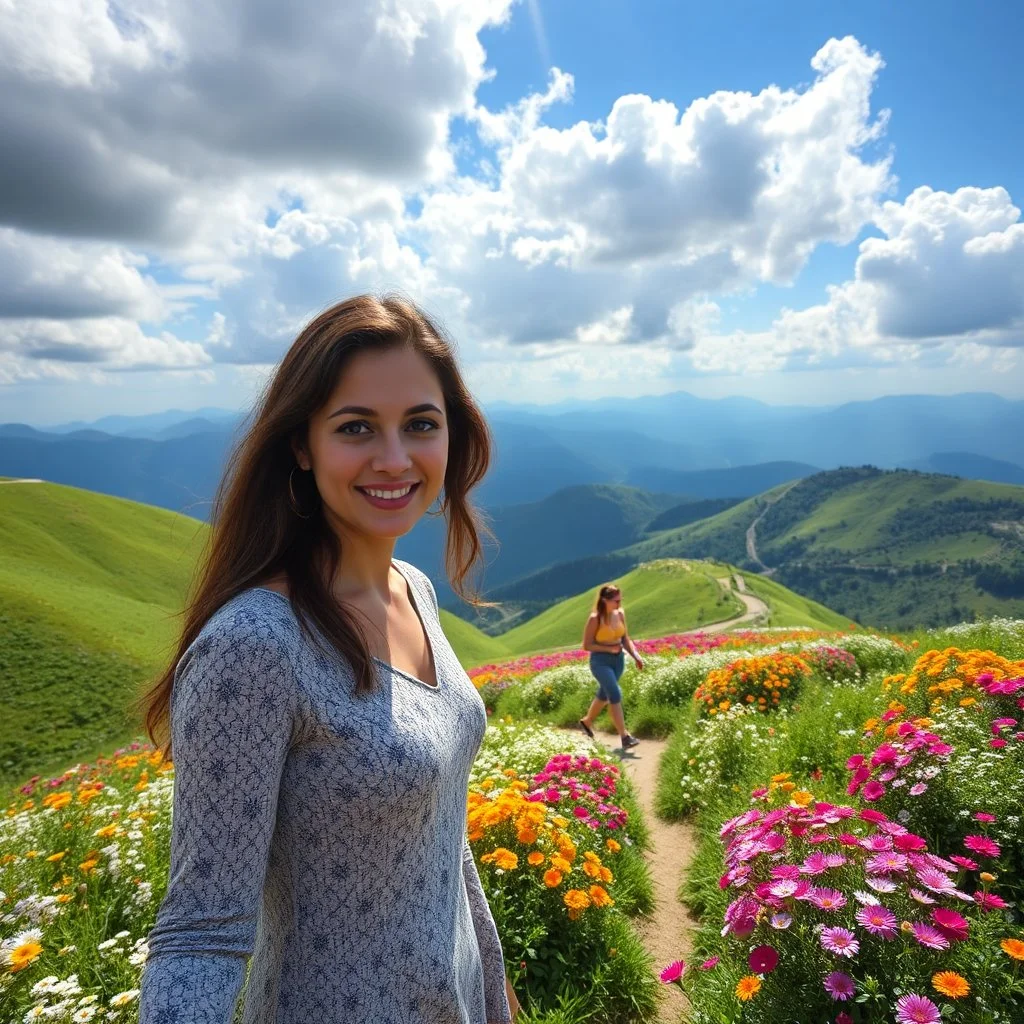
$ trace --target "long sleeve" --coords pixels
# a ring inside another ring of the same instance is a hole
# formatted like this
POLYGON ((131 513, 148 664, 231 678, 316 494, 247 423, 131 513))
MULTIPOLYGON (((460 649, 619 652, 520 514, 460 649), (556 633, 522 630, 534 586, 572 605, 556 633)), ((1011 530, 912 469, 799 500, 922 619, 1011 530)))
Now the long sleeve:
POLYGON ((172 754, 175 770, 169 887, 149 940, 150 951, 142 982, 140 1024, 230 1024, 244 977, 246 961, 253 949, 284 764, 292 739, 295 703, 294 678, 285 654, 259 618, 242 614, 214 626, 209 635, 202 635, 180 661, 175 678, 172 706, 172 754))
POLYGON ((473 924, 477 939, 483 969, 485 1005, 488 1024, 506 1024, 512 1020, 505 987, 505 970, 503 953, 496 927, 478 873, 467 837, 463 847, 463 871, 473 924))

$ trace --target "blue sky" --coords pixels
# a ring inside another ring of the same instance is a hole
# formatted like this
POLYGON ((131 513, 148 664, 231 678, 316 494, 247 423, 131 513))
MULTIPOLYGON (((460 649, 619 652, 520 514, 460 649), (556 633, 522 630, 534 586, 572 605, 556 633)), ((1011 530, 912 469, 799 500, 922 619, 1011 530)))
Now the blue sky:
POLYGON ((597 0, 427 0, 402 22, 382 0, 300 0, 265 25, 239 0, 139 2, 131 35, 101 0, 39 0, 37 33, 0 21, 6 101, 0 129, 17 143, 0 220, 0 421, 48 422, 173 407, 246 406, 307 317, 338 298, 363 290, 400 289, 442 318, 458 341, 469 380, 482 398, 541 401, 684 390, 709 396, 746 395, 775 403, 825 403, 909 392, 989 391, 1024 399, 1024 230, 1017 207, 1024 195, 1019 125, 1024 12, 1013 3, 825 2, 686 4, 597 0))

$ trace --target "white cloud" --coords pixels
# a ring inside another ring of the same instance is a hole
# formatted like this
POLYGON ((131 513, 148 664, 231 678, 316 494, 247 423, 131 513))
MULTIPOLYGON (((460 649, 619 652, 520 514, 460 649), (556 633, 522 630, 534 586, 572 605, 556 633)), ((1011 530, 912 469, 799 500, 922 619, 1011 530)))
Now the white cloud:
MULTIPOLYGON (((1024 228, 1019 211, 1004 188, 981 189, 966 187, 949 194, 921 186, 900 203, 887 201, 874 219, 885 236, 867 238, 861 243, 854 280, 828 287, 828 302, 801 310, 784 309, 769 330, 756 335, 702 336, 692 354, 695 367, 712 372, 734 372, 743 357, 760 371, 783 368, 803 369, 821 366, 885 365, 903 362, 974 365, 983 360, 999 362, 993 348, 1024 348, 1024 228)), ((1016 356, 1006 356, 1001 365, 1016 366, 1016 356)))

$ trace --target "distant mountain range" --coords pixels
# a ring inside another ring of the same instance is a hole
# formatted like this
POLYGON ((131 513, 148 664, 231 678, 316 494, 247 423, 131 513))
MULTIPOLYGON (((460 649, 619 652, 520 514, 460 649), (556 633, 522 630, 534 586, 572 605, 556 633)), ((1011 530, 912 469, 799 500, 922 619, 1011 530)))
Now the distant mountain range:
MULTIPOLYGON (((1024 403, 988 394, 889 397, 830 408, 770 405, 744 398, 709 400, 681 392, 662 396, 563 403, 553 408, 497 404, 488 412, 496 443, 494 467, 474 496, 486 509, 537 502, 563 488, 586 484, 622 484, 658 494, 672 493, 688 499, 750 497, 782 482, 841 466, 869 464, 885 468, 910 468, 1009 483, 1024 483, 1024 403)), ((143 416, 109 416, 91 423, 72 422, 41 430, 19 424, 0 425, 0 475, 29 475, 147 502, 202 518, 207 515, 225 457, 241 421, 240 413, 214 408, 189 411, 174 410, 143 416)))

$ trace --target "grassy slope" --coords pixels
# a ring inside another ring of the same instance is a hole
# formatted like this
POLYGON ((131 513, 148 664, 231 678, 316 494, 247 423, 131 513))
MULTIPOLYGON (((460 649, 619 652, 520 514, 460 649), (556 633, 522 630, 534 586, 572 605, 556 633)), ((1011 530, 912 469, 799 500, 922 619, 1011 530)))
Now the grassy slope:
MULTIPOLYGON (((741 613, 743 608, 733 596, 724 594, 715 579, 715 575, 728 576, 728 567, 714 567, 708 564, 675 561, 667 564, 649 564, 640 566, 619 579, 632 636, 658 636, 691 629, 741 613)), ((527 622, 501 635, 500 639, 512 654, 516 655, 579 644, 585 622, 595 600, 593 590, 588 590, 554 606, 527 622)))
MULTIPOLYGON (((17 780, 27 773, 57 770, 130 737, 138 728, 127 711, 134 697, 170 654, 182 601, 209 528, 196 520, 157 508, 61 485, 1 483, 0 492, 0 782, 17 780)), ((444 629, 463 665, 471 666, 506 656, 505 645, 446 612, 441 612, 444 629)))
POLYGON ((126 709, 142 682, 159 668, 172 642, 179 608, 208 528, 198 521, 162 510, 57 484, 0 484, 0 618, 4 639, 0 655, 3 688, 0 694, 0 776, 10 777, 27 769, 46 770, 120 740, 130 728, 126 709))
POLYGON ((463 665, 468 668, 498 660, 509 656, 509 652, 502 638, 490 637, 471 624, 466 622, 447 610, 441 609, 440 614, 441 623, 447 637, 463 665))

